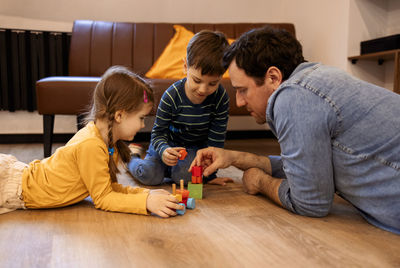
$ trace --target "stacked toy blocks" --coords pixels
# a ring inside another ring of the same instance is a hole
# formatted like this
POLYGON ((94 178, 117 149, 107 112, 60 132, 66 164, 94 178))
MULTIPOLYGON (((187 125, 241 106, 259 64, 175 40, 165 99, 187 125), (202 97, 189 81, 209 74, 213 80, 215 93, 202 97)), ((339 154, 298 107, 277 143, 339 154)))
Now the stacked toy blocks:
POLYGON ((190 197, 194 198, 195 199, 202 199, 203 195, 203 191, 202 174, 202 167, 200 166, 193 166, 192 169, 191 174, 192 172, 192 182, 189 182, 188 185, 188 189, 190 193, 190 197))
POLYGON ((176 210, 177 214, 180 215, 184 215, 186 211, 186 208, 190 209, 194 209, 195 207, 195 202, 194 198, 189 197, 190 193, 189 190, 185 190, 184 187, 184 180, 180 180, 180 190, 176 190, 176 184, 172 184, 172 196, 173 196, 179 201, 179 205, 181 205, 185 208, 181 210, 176 210))

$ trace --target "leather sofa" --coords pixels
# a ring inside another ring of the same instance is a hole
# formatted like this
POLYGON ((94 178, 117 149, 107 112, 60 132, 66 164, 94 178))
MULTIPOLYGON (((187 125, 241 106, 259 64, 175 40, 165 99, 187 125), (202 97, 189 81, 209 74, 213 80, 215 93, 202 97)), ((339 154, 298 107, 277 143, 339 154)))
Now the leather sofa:
MULTIPOLYGON (((77 115, 79 128, 80 115, 87 110, 93 89, 106 69, 113 65, 122 65, 127 66, 140 75, 144 75, 151 67, 163 51, 174 33, 173 23, 130 23, 78 20, 74 22, 71 40, 69 58, 69 76, 61 77, 47 77, 36 82, 37 106, 39 114, 43 115, 43 122, 44 152, 45 158, 51 154, 52 139, 55 115, 77 115)), ((248 30, 268 24, 274 27, 283 28, 295 35, 294 25, 290 23, 222 23, 218 24, 188 23, 176 23, 195 33, 203 29, 217 30, 225 33, 227 37, 235 39, 248 30)), ((155 105, 151 114, 154 115, 160 99, 163 93, 175 80, 167 79, 150 79, 149 81, 155 93, 155 105)), ((230 96, 230 115, 249 115, 245 108, 236 108, 235 93, 228 78, 221 81, 230 96)))

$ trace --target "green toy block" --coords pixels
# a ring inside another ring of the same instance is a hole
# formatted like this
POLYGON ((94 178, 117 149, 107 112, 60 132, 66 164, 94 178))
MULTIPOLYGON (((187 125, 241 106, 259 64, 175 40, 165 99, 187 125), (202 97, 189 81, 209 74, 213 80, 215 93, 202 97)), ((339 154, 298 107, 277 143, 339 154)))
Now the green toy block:
POLYGON ((190 182, 189 181, 187 190, 188 189, 190 193, 189 192, 189 197, 191 197, 195 199, 202 199, 203 195, 203 184, 194 184, 190 182))

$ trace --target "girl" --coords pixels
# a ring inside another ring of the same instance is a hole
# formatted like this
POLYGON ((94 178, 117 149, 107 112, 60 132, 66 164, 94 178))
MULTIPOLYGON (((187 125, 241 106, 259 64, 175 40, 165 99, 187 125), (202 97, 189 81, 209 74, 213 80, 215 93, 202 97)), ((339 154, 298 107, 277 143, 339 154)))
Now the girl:
POLYGON ((76 133, 66 145, 57 149, 53 155, 40 161, 36 160, 27 165, 18 161, 14 156, 0 154, 0 214, 22 208, 53 208, 66 206, 77 203, 90 195, 96 208, 109 211, 143 214, 153 213, 162 217, 176 216, 175 210, 183 208, 177 204, 177 200, 164 190, 151 190, 141 188, 125 187, 117 183, 116 176, 118 172, 117 165, 118 161, 129 162, 130 158, 130 150, 123 140, 132 140, 135 135, 144 125, 144 117, 151 111, 154 100, 151 88, 138 76, 124 67, 116 66, 108 69, 96 87, 94 93, 92 107, 87 119, 87 125, 76 133))

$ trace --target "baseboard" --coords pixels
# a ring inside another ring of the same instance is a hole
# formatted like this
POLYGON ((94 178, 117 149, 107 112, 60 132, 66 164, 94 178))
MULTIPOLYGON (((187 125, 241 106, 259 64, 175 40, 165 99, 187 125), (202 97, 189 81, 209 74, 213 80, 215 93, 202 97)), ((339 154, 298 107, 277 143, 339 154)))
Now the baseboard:
MULTIPOLYGON (((8 144, 29 143, 42 143, 43 141, 43 135, 41 134, 0 134, 0 144, 8 144)), ((64 143, 66 142, 73 137, 74 134, 69 134, 65 133, 63 134, 54 134, 53 137, 53 143, 64 143)))
MULTIPOLYGON (((43 134, 0 134, 0 144, 7 144, 30 143, 43 143, 43 134)), ((249 131, 227 131, 227 140, 244 139, 256 139, 275 138, 274 134, 270 131, 266 130, 253 130, 249 131)), ((53 135, 53 143, 64 143, 71 139, 74 134, 66 133, 58 133, 53 135)), ((139 132, 135 137, 135 141, 149 141, 151 137, 149 132, 139 132)))

